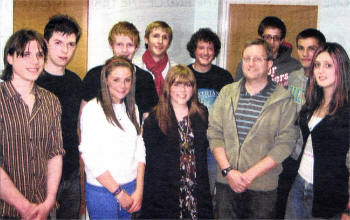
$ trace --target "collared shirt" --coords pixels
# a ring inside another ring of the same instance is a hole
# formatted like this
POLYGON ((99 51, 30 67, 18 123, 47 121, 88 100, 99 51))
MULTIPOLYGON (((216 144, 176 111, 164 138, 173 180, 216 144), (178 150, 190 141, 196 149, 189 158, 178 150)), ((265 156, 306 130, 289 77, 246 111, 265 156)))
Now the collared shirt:
MULTIPOLYGON (((35 96, 35 101, 31 114, 28 107, 21 98, 20 94, 16 91, 10 81, 0 82, 0 142, 1 148, 0 155, 1 167, 7 173, 17 189, 31 202, 36 203, 40 203, 44 201, 46 197, 47 179, 47 166, 50 159, 57 155, 63 155, 65 152, 62 145, 61 122, 61 107, 58 99, 53 94, 42 88, 35 85, 33 89, 35 96)), ((0 215, 4 216, 21 217, 16 209, 0 199, 0 215)))
POLYGON ((236 111, 235 112, 237 131, 239 139, 240 145, 242 144, 245 138, 259 116, 264 105, 266 101, 270 96, 273 92, 277 84, 269 78, 266 86, 258 93, 254 95, 250 95, 247 91, 245 87, 245 80, 242 80, 241 84, 240 95, 236 111))

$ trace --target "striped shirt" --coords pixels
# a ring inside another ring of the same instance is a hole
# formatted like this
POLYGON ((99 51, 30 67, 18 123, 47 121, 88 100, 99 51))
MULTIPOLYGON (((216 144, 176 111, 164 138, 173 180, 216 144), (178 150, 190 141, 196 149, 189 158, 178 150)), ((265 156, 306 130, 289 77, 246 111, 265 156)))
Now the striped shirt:
POLYGON ((234 114, 235 115, 237 131, 240 145, 242 144, 248 133, 256 121, 259 116, 264 105, 266 101, 270 96, 273 92, 277 84, 271 80, 269 80, 266 86, 260 92, 256 94, 251 96, 247 91, 245 87, 245 79, 241 83, 240 97, 238 103, 237 108, 234 114))
MULTIPOLYGON (((13 86, 10 81, 0 82, 0 158, 1 168, 7 173, 17 189, 31 202, 36 203, 42 203, 46 197, 47 170, 48 160, 57 155, 63 155, 65 152, 62 145, 61 122, 60 124, 61 114, 61 109, 59 101, 53 94, 35 85, 33 89, 35 96, 35 102, 31 114, 29 113, 29 109, 13 86)), ((0 199, 0 216, 21 217, 15 208, 0 199)))

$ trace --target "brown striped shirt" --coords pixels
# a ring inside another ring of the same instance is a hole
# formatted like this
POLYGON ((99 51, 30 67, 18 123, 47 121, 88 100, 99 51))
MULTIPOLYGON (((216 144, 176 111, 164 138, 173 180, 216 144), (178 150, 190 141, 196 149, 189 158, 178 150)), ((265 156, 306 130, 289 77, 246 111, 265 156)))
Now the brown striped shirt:
MULTIPOLYGON (((0 82, 0 160, 1 166, 11 179, 16 187, 30 202, 37 203, 43 202, 46 198, 47 166, 50 159, 57 155, 62 155, 65 153, 62 145, 61 123, 61 107, 58 99, 53 94, 38 86, 34 85, 35 103, 30 115, 29 109, 13 86, 9 80, 5 82, 0 82)), ((1 200, 0 201, 0 216, 20 217, 19 213, 13 207, 1 200)))

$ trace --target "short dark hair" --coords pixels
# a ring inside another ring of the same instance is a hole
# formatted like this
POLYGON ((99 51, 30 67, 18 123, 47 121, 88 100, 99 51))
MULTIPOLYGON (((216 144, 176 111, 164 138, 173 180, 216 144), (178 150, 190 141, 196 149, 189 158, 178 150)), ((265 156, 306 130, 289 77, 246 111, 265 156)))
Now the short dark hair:
POLYGON ((39 44, 38 45, 43 52, 44 56, 45 59, 47 55, 47 48, 46 44, 42 35, 37 32, 33 30, 31 30, 21 29, 14 33, 7 41, 6 45, 5 45, 3 61, 4 63, 4 68, 3 73, 1 77, 2 80, 7 81, 11 80, 13 76, 13 72, 12 65, 8 62, 7 57, 8 55, 13 56, 14 56, 16 52, 16 56, 20 56, 23 57, 27 44, 31 41, 35 41, 39 44))
POLYGON ((188 50, 191 57, 194 58, 195 58, 195 49, 196 51, 198 41, 203 41, 207 42, 212 43, 214 47, 215 56, 216 58, 219 53, 221 48, 221 43, 219 38, 216 33, 215 33, 209 28, 200 28, 199 30, 192 35, 190 40, 187 44, 187 50, 188 50))
POLYGON ((75 34, 76 38, 76 42, 77 44, 79 40, 81 35, 81 30, 79 25, 74 18, 71 17, 67 15, 53 15, 49 20, 44 29, 44 36, 47 41, 51 38, 54 32, 60 32, 64 34, 64 35, 68 35, 75 34))
POLYGON ((319 46, 320 46, 326 43, 326 39, 322 32, 319 31, 319 30, 312 28, 307 28, 300 32, 296 37, 296 42, 297 46, 298 44, 299 39, 312 38, 314 38, 318 40, 318 42, 319 46))
POLYGON ((267 57, 266 59, 269 60, 273 60, 273 52, 271 46, 264 40, 260 38, 258 38, 256 39, 247 41, 244 46, 242 52, 242 56, 244 52, 249 46, 255 45, 259 45, 264 47, 267 57))
POLYGON ((273 16, 266 16, 260 23, 258 29, 258 33, 261 38, 265 29, 270 27, 277 28, 281 30, 281 40, 285 38, 286 34, 286 27, 284 23, 280 18, 273 16))

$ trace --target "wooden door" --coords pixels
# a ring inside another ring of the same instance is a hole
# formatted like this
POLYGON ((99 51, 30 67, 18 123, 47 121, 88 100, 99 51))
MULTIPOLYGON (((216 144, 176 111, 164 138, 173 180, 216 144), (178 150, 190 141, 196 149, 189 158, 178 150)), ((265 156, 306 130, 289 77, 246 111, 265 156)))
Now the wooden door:
POLYGON ((13 29, 14 32, 22 28, 33 29, 43 34, 44 28, 48 21, 50 17, 56 14, 66 14, 76 19, 82 30, 81 37, 76 49, 75 54, 73 58, 67 67, 69 69, 76 73, 82 77, 86 74, 87 70, 87 54, 88 10, 88 0, 14 0, 13 29))
POLYGON ((295 38, 298 33, 307 28, 317 28, 317 22, 318 6, 290 5, 272 5, 250 4, 230 4, 229 11, 229 31, 227 53, 227 65, 226 67, 235 77, 237 65, 241 58, 242 50, 245 42, 248 40, 254 39, 258 37, 258 27, 262 19, 267 16, 276 16, 282 19, 287 27, 287 31, 285 41, 293 45, 293 51, 292 55, 297 58, 295 38))

